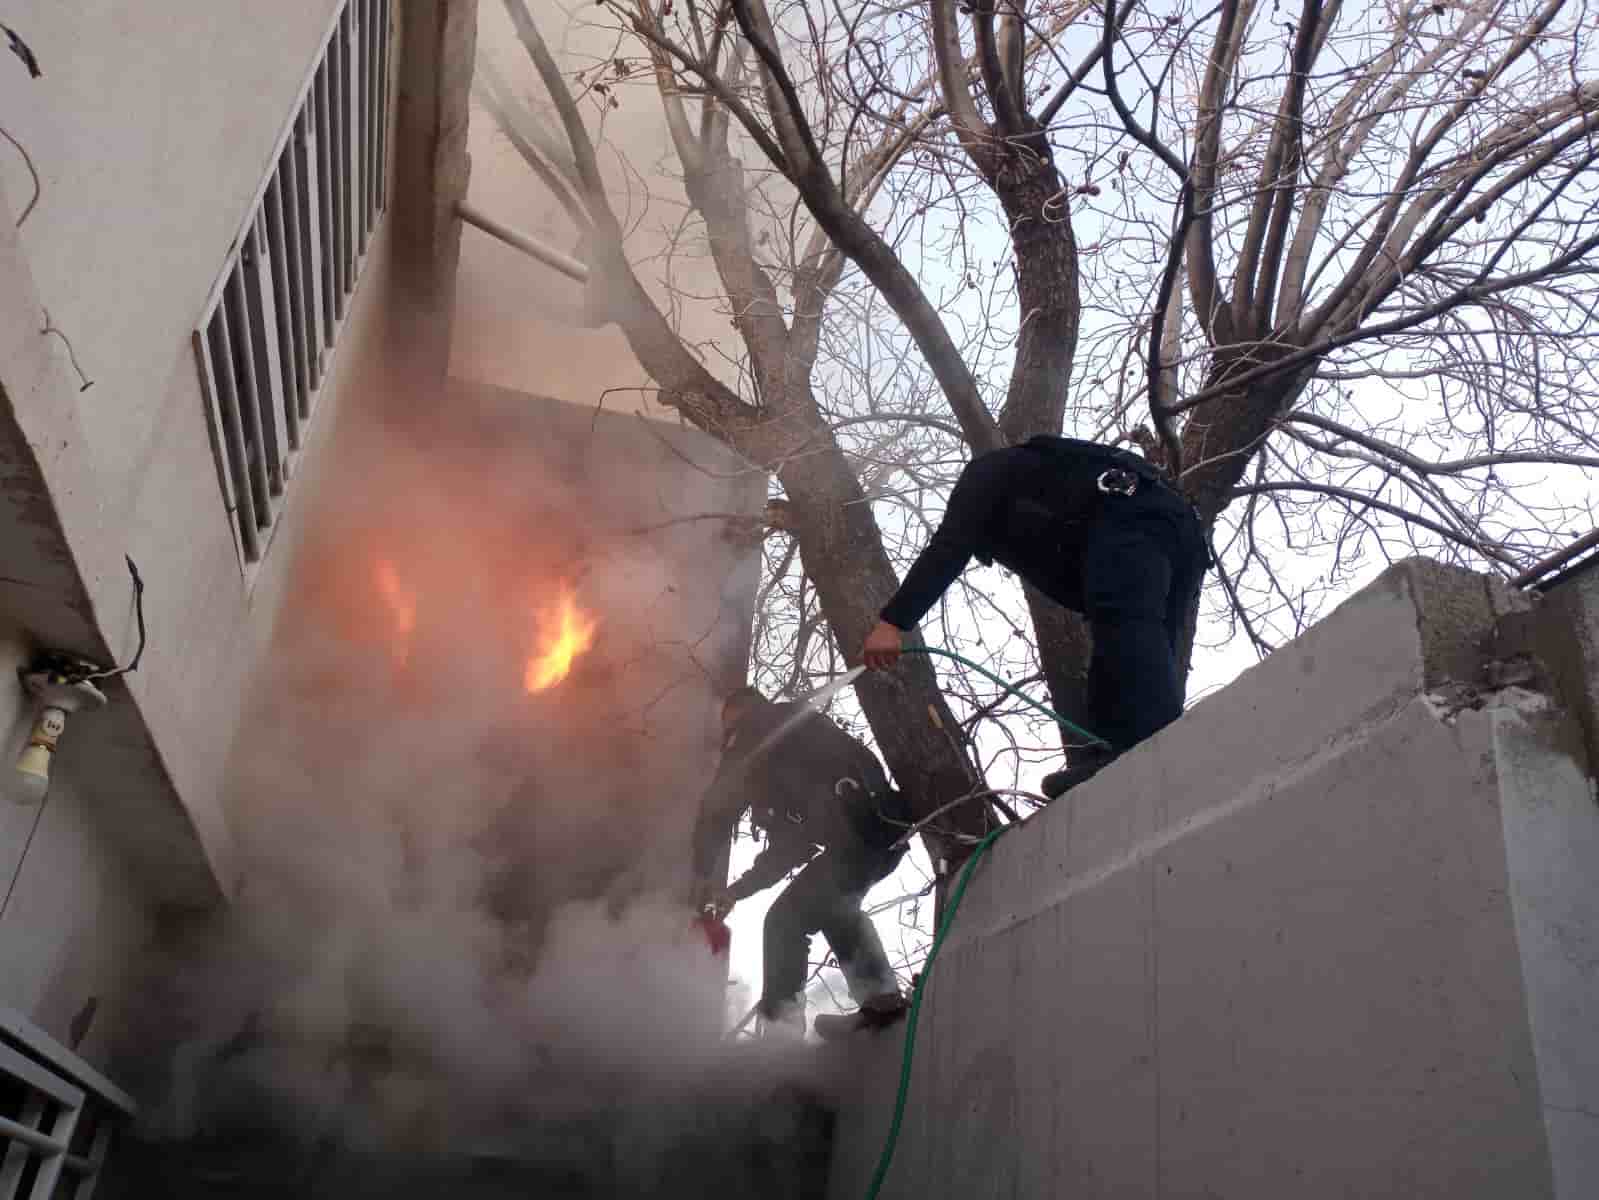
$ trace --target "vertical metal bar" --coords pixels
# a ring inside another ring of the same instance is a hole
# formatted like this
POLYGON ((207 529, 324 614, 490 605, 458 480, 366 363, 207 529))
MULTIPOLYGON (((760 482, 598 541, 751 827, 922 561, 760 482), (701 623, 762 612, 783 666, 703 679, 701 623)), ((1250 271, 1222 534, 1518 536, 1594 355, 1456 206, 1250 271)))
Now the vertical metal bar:
POLYGON ((382 118, 381 67, 383 26, 380 0, 364 0, 366 8, 368 78, 366 87, 367 109, 364 150, 368 183, 363 212, 365 227, 369 236, 375 224, 380 164, 377 151, 379 126, 382 118))
POLYGON ((364 256, 367 246, 369 223, 369 199, 371 185, 369 147, 371 61, 369 5, 367 0, 351 0, 350 7, 353 28, 352 51, 357 65, 354 73, 356 100, 354 108, 355 126, 354 144, 358 187, 354 211, 358 253, 364 256))
POLYGON ((374 184, 372 168, 372 143, 373 89, 375 81, 375 46, 373 35, 375 24, 372 0, 355 0, 360 37, 359 42, 361 64, 360 83, 360 138, 359 145, 362 183, 359 211, 360 246, 364 255, 368 241, 371 225, 371 202, 374 184))
POLYGON ((300 373, 296 364, 295 327, 296 321, 294 293, 289 277, 290 255, 284 226, 281 171, 274 171, 265 194, 265 225, 267 252, 277 339, 277 378, 282 402, 282 418, 289 451, 298 451, 301 445, 300 414, 302 404, 299 392, 300 373))
POLYGON ((379 62, 378 115, 377 127, 375 208, 379 212, 385 207, 387 198, 387 151, 389 132, 390 94, 390 60, 392 52, 391 0, 377 0, 378 12, 379 62))
POLYGON ((245 440, 238 389, 236 359, 228 330, 225 293, 206 329, 207 348, 216 383, 220 430, 227 453, 233 486, 232 509, 247 563, 257 561, 261 551, 258 533, 260 522, 255 499, 256 489, 251 478, 252 468, 250 452, 245 440))
MULTIPOLYGON (((19 1142, 9 1142, 0 1163, 0 1200, 15 1200, 23 1173, 33 1153, 29 1147, 19 1142)), ((37 1129, 46 1109, 46 1099, 41 1093, 29 1090, 18 1122, 31 1129, 37 1129)))
POLYGON ((350 6, 346 6, 339 22, 340 34, 339 38, 341 74, 341 143, 343 170, 339 178, 343 221, 344 290, 341 299, 341 306, 354 290, 357 249, 357 222, 359 157, 356 143, 358 132, 358 105, 353 18, 350 6))
POLYGON ((248 304, 250 343, 254 357, 253 388, 260 415, 260 426, 267 467, 267 475, 271 496, 281 496, 284 492, 287 443, 284 433, 284 409, 277 349, 277 330, 271 268, 263 214, 258 212, 247 236, 241 260, 245 269, 245 293, 248 304))
POLYGON ((303 237, 301 248, 302 269, 308 306, 305 314, 311 391, 320 386, 322 374, 322 354, 325 344, 323 317, 324 307, 324 218, 321 207, 316 90, 314 83, 307 97, 307 104, 298 121, 296 168, 298 179, 298 194, 302 209, 303 237))
POLYGON ((93 1171, 81 1180, 71 1200, 91 1200, 99 1182, 110 1153, 110 1149, 115 1133, 114 1124, 105 1113, 100 1113, 88 1157, 93 1171))
POLYGON ((335 332, 338 309, 336 298, 339 290, 339 263, 336 204, 335 165, 337 161, 334 128, 336 124, 331 115, 331 86, 333 51, 330 43, 329 51, 317 74, 318 190, 322 233, 321 248, 324 345, 331 347, 335 332))
POLYGON ((310 301, 303 259, 305 233, 298 170, 298 142, 301 117, 297 117, 281 160, 279 186, 285 240, 284 255, 287 265, 296 398, 299 406, 297 417, 302 421, 308 417, 310 407, 312 342, 307 314, 310 301))
MULTIPOLYGON (((66 1154, 60 1153, 45 1158, 41 1164, 30 1195, 30 1200, 52 1200, 59 1182, 66 1154)), ((78 1121, 82 1113, 82 1104, 69 1106, 63 1104, 47 1133, 66 1147, 70 1148, 78 1121)))
POLYGON ((260 407, 254 379, 254 354, 250 344, 248 305, 245 295, 244 274, 242 266, 231 273, 225 290, 223 311, 226 318, 222 331, 230 352, 239 421, 244 443, 252 503, 248 511, 253 512, 256 529, 265 530, 271 526, 272 514, 260 419, 260 407))
POLYGON ((224 403, 211 330, 221 323, 220 313, 207 319, 205 327, 193 335, 194 347, 208 408, 207 427, 217 465, 219 482, 242 556, 251 560, 250 540, 245 537, 246 526, 250 535, 254 535, 253 521, 240 521, 241 504, 248 504, 243 498, 249 488, 244 476, 245 457, 236 414, 236 405, 232 406, 233 416, 225 416, 230 407, 224 403))
POLYGON ((343 71, 343 22, 341 13, 328 49, 328 105, 327 122, 330 139, 328 188, 332 203, 334 239, 329 249, 335 264, 335 288, 332 297, 336 316, 341 320, 344 313, 344 299, 348 285, 346 250, 348 244, 347 229, 347 203, 348 163, 346 106, 348 90, 343 71))
POLYGON ((357 274, 356 267, 362 250, 361 235, 361 212, 364 181, 362 174, 361 138, 362 118, 362 84, 365 66, 362 52, 362 29, 360 0, 347 0, 342 20, 346 28, 349 109, 347 127, 349 132, 351 244, 352 248, 351 286, 353 291, 357 274))

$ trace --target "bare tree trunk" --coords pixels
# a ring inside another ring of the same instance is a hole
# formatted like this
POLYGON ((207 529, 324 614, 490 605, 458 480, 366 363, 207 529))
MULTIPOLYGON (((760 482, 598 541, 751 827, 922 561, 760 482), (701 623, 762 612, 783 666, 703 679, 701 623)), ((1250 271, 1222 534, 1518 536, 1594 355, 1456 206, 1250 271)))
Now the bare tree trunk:
MULTIPOLYGON (((1056 712, 1091 732, 1095 732, 1088 709, 1086 684, 1092 649, 1092 640, 1086 620, 1027 586, 1025 593, 1037 644, 1040 662, 1049 691, 1052 706, 1056 712)), ((1062 728, 1059 732, 1063 744, 1072 742, 1072 736, 1062 728)))
MULTIPOLYGON (((1233 491, 1276 422, 1301 393, 1315 366, 1311 366, 1267 377, 1194 409, 1182 432, 1183 461, 1187 466, 1181 478, 1182 489, 1208 528, 1231 501, 1233 491)), ((1230 378, 1284 356, 1290 347, 1267 344, 1224 346, 1216 350, 1206 380, 1206 387, 1224 388, 1230 378)))
MULTIPOLYGON (((1007 444, 1016 444, 1035 434, 1058 434, 1062 430, 1080 324, 1080 297, 1077 250, 1066 198, 1068 189, 1050 159, 1023 148, 1008 148, 990 182, 1010 223, 1021 320, 1015 359, 1000 427, 1007 444)), ((1041 666, 1055 711, 1089 729, 1086 684, 1092 644, 1085 620, 1028 587, 1026 594, 1041 666)), ((1063 745, 1073 737, 1060 728, 1063 745)))
POLYGON ((1051 161, 1023 149, 1010 150, 992 185, 1009 221, 1017 281, 1020 329, 1006 404, 998 422, 1006 444, 1014 444, 1039 433, 1056 434, 1062 430, 1079 330, 1080 308, 1077 250, 1066 201, 1066 188, 1051 161))
MULTIPOLYGON (((827 430, 818 427, 817 437, 827 442, 824 450, 790 457, 776 472, 790 500, 789 513, 805 566, 841 652, 853 659, 897 582, 875 519, 852 469, 827 430)), ((890 771, 910 802, 912 814, 919 818, 981 786, 981 778, 968 761, 956 721, 939 689, 931 664, 925 656, 907 654, 893 673, 870 672, 857 683, 856 692, 890 771)), ((948 826, 970 834, 986 827, 986 805, 980 801, 949 813, 948 826)), ((956 858, 952 847, 941 847, 934 857, 956 858)))

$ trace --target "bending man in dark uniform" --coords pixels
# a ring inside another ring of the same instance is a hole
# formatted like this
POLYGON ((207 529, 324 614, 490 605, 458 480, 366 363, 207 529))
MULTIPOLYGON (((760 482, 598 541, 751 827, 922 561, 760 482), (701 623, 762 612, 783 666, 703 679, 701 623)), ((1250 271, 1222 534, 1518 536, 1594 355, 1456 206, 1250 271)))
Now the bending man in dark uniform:
POLYGON ((943 520, 863 645, 864 662, 878 670, 893 665, 901 651, 902 633, 914 627, 975 556, 985 563, 997 561, 1056 602, 1087 616, 1094 641, 1088 683, 1089 726, 1107 745, 1072 750, 1067 770, 1047 776, 1042 787, 1052 798, 1090 777, 1111 760, 1177 718, 1183 711, 1176 653, 1186 611, 1202 579, 1209 557, 1195 512, 1153 465, 1133 453, 1077 439, 1039 436, 1023 444, 983 454, 967 464, 950 496, 943 520))
POLYGON ((746 806, 768 842, 745 874, 710 899, 719 912, 780 881, 797 868, 804 867, 771 906, 764 921, 762 996, 756 1008, 765 1023, 804 1026, 804 999, 811 934, 824 933, 861 1012, 848 1016, 818 1015, 815 1030, 823 1036, 896 1021, 907 1008, 876 929, 860 907, 867 890, 892 872, 905 851, 894 845, 908 823, 898 819, 899 799, 871 751, 803 702, 771 703, 751 687, 729 695, 723 706, 723 757, 706 797, 695 852, 696 877, 706 880, 718 855, 718 841, 746 806))

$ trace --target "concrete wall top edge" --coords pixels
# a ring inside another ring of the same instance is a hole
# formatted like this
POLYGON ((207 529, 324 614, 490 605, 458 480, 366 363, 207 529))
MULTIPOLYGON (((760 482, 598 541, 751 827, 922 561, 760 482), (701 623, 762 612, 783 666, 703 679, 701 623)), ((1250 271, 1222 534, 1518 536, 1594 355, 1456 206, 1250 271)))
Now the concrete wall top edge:
MULTIPOLYGON (((1023 830, 1007 838, 1006 854, 1024 854, 1023 842, 1071 843, 1072 874, 1110 870, 1136 847, 1159 844, 1216 815, 1217 805, 1250 804, 1285 779, 1393 720, 1433 690, 1451 683, 1478 684, 1485 656, 1493 654, 1498 610, 1527 608, 1531 602, 1471 572, 1420 558, 1396 564, 1309 630, 1188 711, 1183 718, 1127 754, 1099 776, 1036 815, 1023 830)), ((1058 873, 1066 857, 1048 869, 1058 873)))

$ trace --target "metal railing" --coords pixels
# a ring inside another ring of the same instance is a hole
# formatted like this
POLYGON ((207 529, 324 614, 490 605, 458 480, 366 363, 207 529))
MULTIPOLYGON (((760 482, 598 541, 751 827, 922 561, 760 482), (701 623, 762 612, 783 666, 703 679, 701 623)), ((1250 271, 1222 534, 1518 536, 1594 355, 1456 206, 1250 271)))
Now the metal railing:
POLYGON ((135 1116, 134 1101, 79 1057, 49 1037, 12 1009, 0 1008, 0 1200, 90 1200, 109 1154, 117 1129, 135 1116))
POLYGON ((193 338, 197 364, 210 412, 210 429, 220 482, 245 566, 261 560, 283 504, 319 398, 330 357, 387 198, 386 162, 391 89, 393 0, 343 0, 321 48, 245 224, 226 259, 193 338))
POLYGON ((1599 528, 1575 540, 1562 549, 1546 557, 1512 580, 1514 586, 1542 592, 1591 567, 1599 560, 1599 528))

